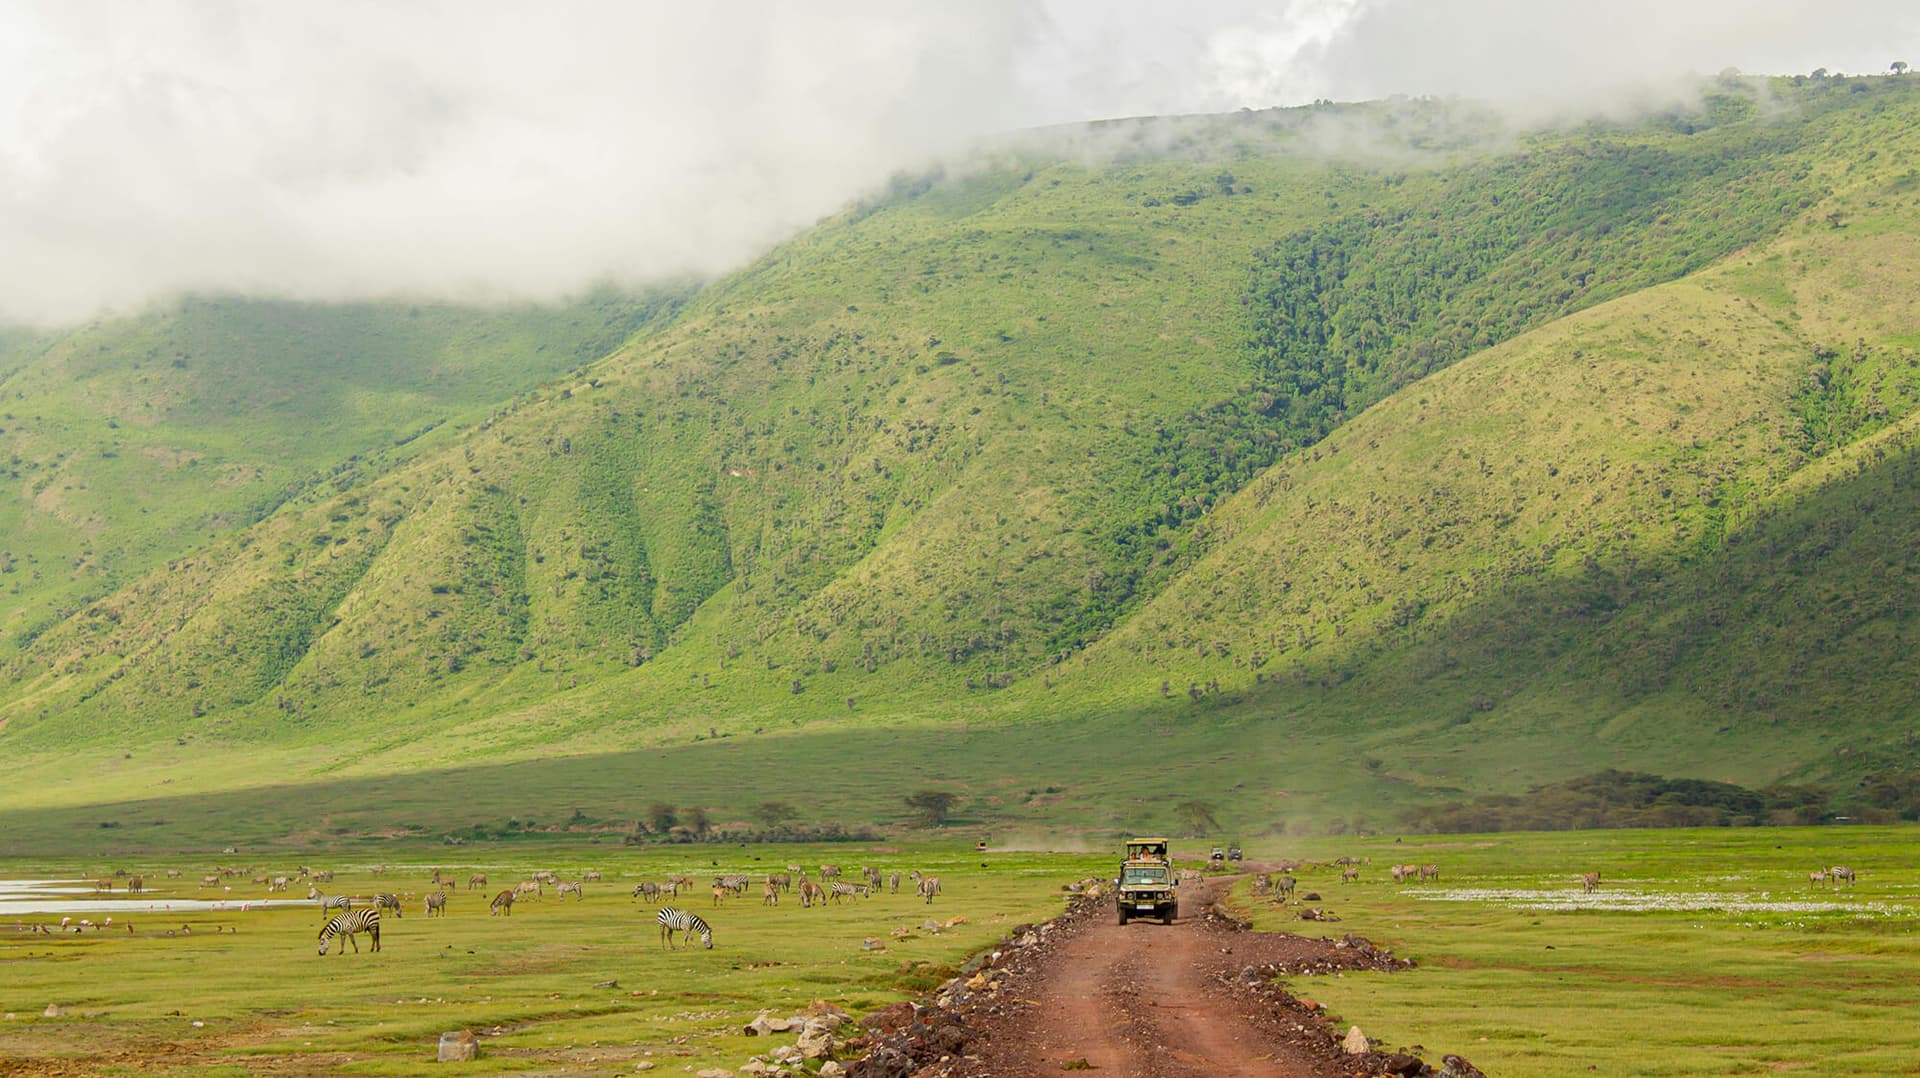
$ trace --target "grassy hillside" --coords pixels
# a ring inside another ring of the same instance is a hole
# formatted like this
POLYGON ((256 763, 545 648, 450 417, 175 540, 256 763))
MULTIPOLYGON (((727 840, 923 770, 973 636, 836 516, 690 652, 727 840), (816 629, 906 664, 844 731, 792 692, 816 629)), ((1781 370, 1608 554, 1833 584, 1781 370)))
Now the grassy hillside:
MULTIPOLYGON (((1099 163, 1017 150, 991 168, 901 184, 695 295, 657 332, 486 410, 487 373, 464 382, 474 418, 355 465, 342 482, 295 484, 254 522, 184 538, 161 565, 28 635, 0 670, 0 732, 13 807, 194 794, 293 780, 336 781, 542 757, 591 787, 596 754, 656 746, 611 770, 631 787, 718 774, 708 801, 760 799, 726 777, 733 754, 806 760, 805 784, 829 783, 877 737, 893 739, 880 789, 825 795, 846 822, 888 818, 909 762, 978 736, 978 750, 916 772, 926 781, 962 781, 986 768, 1036 790, 1073 771, 1074 792, 995 802, 982 818, 1170 822, 1166 798, 1116 795, 1173 767, 1188 784, 1267 788, 1224 809, 1245 824, 1342 819, 1458 788, 1497 789, 1614 766, 1746 781, 1840 775, 1911 758, 1903 713, 1912 458, 1920 393, 1920 175, 1913 170, 1920 90, 1882 79, 1716 90, 1698 114, 1471 142, 1462 112, 1422 102, 1293 111, 1103 130, 1099 163), (1317 152, 1333 125, 1392 137, 1341 157, 1317 152), (1079 750, 1047 749, 1048 728, 1086 739, 1079 750)), ((611 301, 599 325, 631 334, 658 314, 611 301)), ((8 377, 50 379, 36 360, 8 377)))
POLYGON ((643 300, 608 292, 563 308, 482 309, 405 304, 330 306, 227 299, 190 299, 169 310, 100 322, 62 334, 0 333, 0 442, 9 481, 0 485, 0 652, 6 657, 54 624, 167 560, 254 524, 303 490, 348 485, 360 474, 389 468, 434 444, 435 433, 470 424, 524 390, 605 355, 674 309, 669 294, 643 300))

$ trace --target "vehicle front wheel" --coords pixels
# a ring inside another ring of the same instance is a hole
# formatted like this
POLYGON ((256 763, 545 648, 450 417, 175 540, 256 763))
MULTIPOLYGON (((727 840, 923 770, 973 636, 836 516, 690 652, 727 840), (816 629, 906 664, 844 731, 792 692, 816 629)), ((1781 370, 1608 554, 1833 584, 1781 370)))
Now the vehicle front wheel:
POLYGON ((1129 911, 1123 906, 1118 908, 1117 923, 1122 926, 1127 925, 1129 921, 1129 911))

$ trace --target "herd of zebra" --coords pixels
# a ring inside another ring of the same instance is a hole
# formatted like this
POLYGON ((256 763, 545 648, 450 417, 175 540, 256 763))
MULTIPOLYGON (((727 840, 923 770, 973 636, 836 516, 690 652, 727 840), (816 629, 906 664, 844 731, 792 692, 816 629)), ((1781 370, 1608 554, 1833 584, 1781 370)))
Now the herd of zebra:
MULTIPOLYGON (((380 951, 380 922, 383 910, 402 918, 401 897, 389 891, 361 897, 321 892, 316 883, 332 880, 332 872, 311 874, 301 871, 310 881, 307 898, 318 903, 323 917, 318 953, 325 956, 335 938, 341 939, 339 953, 344 954, 349 943, 358 954, 358 934, 367 933, 373 951, 380 951)), ((859 883, 847 882, 839 865, 820 865, 821 884, 810 879, 804 867, 790 864, 784 872, 765 874, 761 881, 762 905, 778 906, 781 895, 797 890, 802 908, 884 893, 899 894, 904 877, 897 871, 887 874, 872 866, 857 869, 859 883)), ((600 881, 601 873, 588 869, 578 881, 560 879, 551 871, 541 870, 494 895, 488 905, 490 916, 510 916, 517 899, 541 900, 550 886, 560 899, 570 894, 584 901, 584 882, 600 881)), ((702 916, 671 906, 661 906, 656 915, 663 947, 673 948, 676 934, 688 939, 698 936, 707 949, 713 946, 713 928, 702 916)), ((682 890, 695 886, 693 877, 679 872, 660 882, 644 881, 632 888, 632 897, 656 903, 663 896, 677 898, 682 890)), ((716 908, 726 899, 743 896, 757 875, 731 872, 712 878, 711 893, 716 908)), ((427 917, 445 916, 449 889, 457 885, 457 878, 435 869, 430 878, 436 889, 424 895, 423 906, 427 917)), ((940 877, 912 870, 904 878, 913 884, 913 894, 930 904, 941 891, 940 877)), ((487 875, 474 872, 466 881, 467 890, 486 890, 487 875)))

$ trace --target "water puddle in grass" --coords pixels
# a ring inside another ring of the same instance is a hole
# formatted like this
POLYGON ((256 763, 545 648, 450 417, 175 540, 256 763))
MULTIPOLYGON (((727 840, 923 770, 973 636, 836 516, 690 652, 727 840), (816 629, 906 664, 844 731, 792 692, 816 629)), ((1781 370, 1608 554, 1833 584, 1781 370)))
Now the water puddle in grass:
POLYGON ((1543 911, 1685 912, 1715 911, 1733 913, 1763 912, 1786 913, 1845 913, 1860 916, 1906 916, 1915 913, 1912 906, 1889 902, 1776 898, 1772 893, 1661 892, 1618 888, 1585 892, 1576 890, 1509 888, 1452 888, 1407 891, 1410 896, 1423 901, 1450 902, 1484 902, 1518 910, 1543 911))
POLYGON ((178 898, 163 894, 100 894, 89 881, 65 880, 0 880, 0 918, 50 914, 103 913, 123 915, 170 912, 249 912, 271 907, 316 906, 314 901, 303 899, 250 899, 246 900, 178 898))

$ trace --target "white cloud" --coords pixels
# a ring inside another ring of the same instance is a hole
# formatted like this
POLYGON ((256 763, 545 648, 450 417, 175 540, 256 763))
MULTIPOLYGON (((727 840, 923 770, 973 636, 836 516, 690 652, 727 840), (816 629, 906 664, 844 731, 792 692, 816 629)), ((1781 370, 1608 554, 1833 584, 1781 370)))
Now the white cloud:
POLYGON ((1917 37, 1914 4, 1877 1, 1829 6, 1788 0, 1511 4, 1485 0, 1225 0, 1204 6, 1149 0, 781 3, 776 0, 714 0, 708 3, 313 2, 0 0, 0 319, 69 320, 197 289, 333 298, 391 294, 552 298, 610 276, 629 280, 727 269, 882 180, 987 133, 1061 121, 1429 92, 1569 100, 1731 64, 1752 71, 1881 69, 1917 37))

